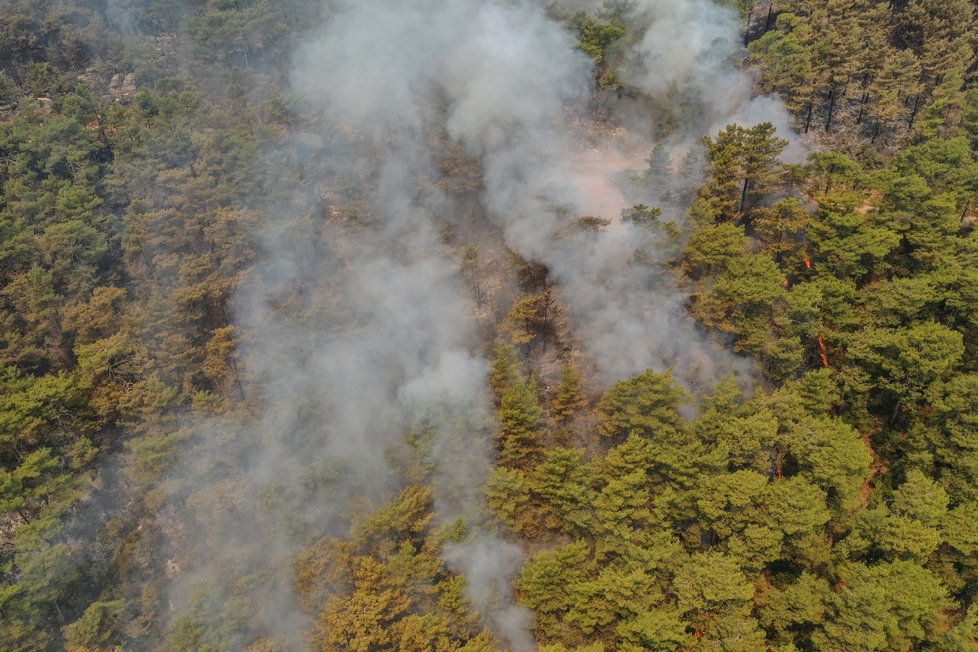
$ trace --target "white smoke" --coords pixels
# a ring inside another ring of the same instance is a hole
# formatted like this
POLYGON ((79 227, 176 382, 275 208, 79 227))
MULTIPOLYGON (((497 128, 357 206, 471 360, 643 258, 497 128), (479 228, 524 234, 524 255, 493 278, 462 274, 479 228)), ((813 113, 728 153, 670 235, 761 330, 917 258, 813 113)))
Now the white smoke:
MULTIPOLYGON (((355 495, 384 496, 398 480, 388 458, 408 429, 424 422, 447 434, 465 424, 470 440, 435 439, 436 499, 447 517, 472 513, 487 465, 486 364, 474 351, 467 315, 469 307, 452 252, 444 243, 438 224, 454 219, 452 200, 437 191, 436 140, 444 133, 482 163, 484 214, 503 232, 508 246, 525 258, 546 265, 585 347, 608 382, 645 370, 674 368, 691 383, 749 367, 698 331, 684 308, 686 299, 663 268, 662 236, 637 225, 615 221, 601 232, 579 232, 567 227, 595 204, 588 188, 609 187, 605 169, 578 166, 581 151, 569 119, 588 102, 592 78, 590 60, 576 48, 573 35, 538 4, 527 0, 401 0, 343 0, 333 4, 326 23, 298 50, 292 81, 308 112, 319 114, 318 126, 298 137, 333 193, 349 192, 344 204, 362 204, 360 218, 326 223, 299 199, 263 234, 261 259, 237 295, 236 324, 245 335, 242 352, 251 385, 261 393, 262 415, 238 461, 258 502, 265 487, 284 484, 303 509, 302 520, 328 532, 338 526, 355 495), (339 481, 322 487, 295 473, 317 465, 338 471, 339 481)), ((706 0, 646 1, 632 3, 625 17, 637 38, 623 65, 623 79, 650 96, 680 92, 694 99, 695 111, 667 143, 680 150, 729 122, 790 124, 778 102, 751 96, 751 79, 732 62, 738 28, 735 14, 706 0)), ((519 548, 478 529, 466 542, 448 548, 445 559, 468 578, 468 595, 504 642, 514 650, 533 649, 529 612, 513 604, 507 588, 522 559, 519 548)), ((230 519, 223 536, 263 539, 262 524, 230 519)), ((663 196, 664 218, 682 221, 680 209, 663 196)), ((618 206, 605 198, 599 205, 610 213, 627 206, 625 190, 618 206)), ((281 593, 263 595, 263 601, 289 601, 281 593)), ((269 611, 275 614, 294 608, 285 603, 269 611)))

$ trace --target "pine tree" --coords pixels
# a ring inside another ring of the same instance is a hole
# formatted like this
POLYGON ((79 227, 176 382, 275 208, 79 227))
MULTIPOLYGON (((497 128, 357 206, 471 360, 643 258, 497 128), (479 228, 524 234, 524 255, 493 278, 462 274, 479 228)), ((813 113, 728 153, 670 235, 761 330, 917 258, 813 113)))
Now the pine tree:
POLYGON ((555 398, 551 406, 551 411, 554 416, 554 420, 559 424, 566 423, 586 404, 581 387, 579 371, 574 363, 569 363, 562 368, 561 381, 555 398))
POLYGON ((668 151, 662 144, 657 144, 652 150, 646 161, 647 167, 641 178, 642 183, 652 192, 653 197, 660 201, 667 201, 671 198, 670 188, 673 176, 672 169, 672 160, 668 151))
POLYGON ((632 432, 647 438, 668 439, 682 428, 683 423, 677 409, 684 394, 668 373, 660 374, 648 370, 630 379, 620 381, 607 391, 598 404, 597 409, 600 421, 599 432, 602 436, 619 441, 623 440, 632 432))
POLYGON ((496 354, 491 364, 489 383, 497 397, 501 398, 506 391, 518 382, 520 378, 519 363, 519 354, 515 347, 507 342, 500 342, 496 348, 496 354))
POLYGON ((770 123, 766 122, 754 126, 743 132, 742 149, 742 169, 743 183, 738 211, 743 215, 755 207, 757 201, 771 191, 781 174, 781 166, 779 158, 789 141, 775 137, 776 128, 770 123))
POLYGON ((741 201, 742 188, 741 169, 743 157, 743 128, 737 125, 729 125, 713 139, 705 137, 703 142, 707 151, 709 182, 701 193, 709 202, 716 215, 725 221, 734 219, 741 201))
POLYGON ((538 459, 540 454, 544 422, 544 414, 537 401, 537 386, 534 380, 527 382, 519 380, 507 389, 502 395, 498 412, 500 429, 497 435, 499 464, 514 467, 526 467, 538 459))

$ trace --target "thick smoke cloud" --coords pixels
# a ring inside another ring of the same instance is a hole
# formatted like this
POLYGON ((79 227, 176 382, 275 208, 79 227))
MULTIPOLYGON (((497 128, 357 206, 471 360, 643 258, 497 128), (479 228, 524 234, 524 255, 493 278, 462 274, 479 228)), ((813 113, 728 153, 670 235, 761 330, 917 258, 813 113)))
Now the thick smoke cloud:
MULTIPOLYGON (((296 140, 314 155, 327 194, 346 193, 345 205, 362 204, 361 218, 319 222, 301 196, 261 236, 261 260, 236 297, 236 325, 244 335, 241 351, 250 386, 261 394, 261 418, 232 452, 221 446, 188 465, 200 473, 219 456, 234 458, 224 463, 249 477, 237 504, 267 505, 271 493, 300 510, 299 521, 337 535, 355 496, 384 497, 401 481, 392 465, 408 428, 433 427, 437 506, 447 518, 478 513, 480 481, 489 465, 485 365, 469 325, 469 300, 460 281, 454 252, 445 244, 439 226, 456 218, 452 199, 437 190, 436 142, 445 135, 482 164, 484 213, 516 253, 547 266, 579 338, 607 383, 649 368, 674 368, 682 379, 693 384, 749 367, 698 332, 684 309, 685 299, 659 264, 665 256, 661 234, 617 219, 597 233, 573 229, 577 217, 594 210, 611 219, 635 197, 662 205, 668 219, 682 220, 681 207, 657 190, 616 188, 608 165, 581 165, 583 152, 572 125, 589 101, 592 66, 561 22, 531 1, 352 0, 333 4, 326 22, 297 53, 292 82, 311 120, 296 140)), ((738 27, 735 15, 704 0, 633 3, 626 17, 637 38, 623 69, 624 79, 651 96, 682 91, 696 99, 697 111, 666 144, 687 151, 698 137, 732 121, 789 123, 782 107, 771 99, 751 97, 751 79, 730 62, 738 27)), ((533 649, 529 612, 514 605, 507 594, 522 559, 519 548, 477 529, 469 540, 446 550, 446 560, 469 579, 469 598, 511 650, 533 649)), ((255 541, 268 562, 287 565, 294 543, 274 525, 231 516, 210 528, 224 538, 255 541)), ((267 622, 295 624, 288 580, 261 595, 267 622)), ((201 566, 219 566, 214 556, 203 556, 201 566)), ((642 140, 640 162, 654 142, 642 140)))
MULTIPOLYGON (((581 151, 567 125, 566 104, 581 95, 580 59, 569 56, 559 38, 522 40, 522 32, 468 40, 451 54, 448 71, 464 71, 443 78, 450 101, 448 131, 484 162, 487 206, 491 218, 504 227, 508 244, 521 255, 547 265, 571 313, 573 323, 606 382, 650 368, 674 368, 684 382, 709 381, 732 371, 749 375, 749 363, 730 355, 696 331, 685 311, 684 298, 658 264, 665 255, 660 236, 640 226, 616 222, 600 233, 567 235, 568 219, 584 214, 593 204, 608 211, 608 202, 595 202, 585 193, 602 184, 592 176, 608 176, 613 170, 599 168, 582 172, 577 164, 581 151), (496 57, 498 43, 505 43, 505 57, 496 57), (507 125, 505 137, 497 125, 507 125)), ((677 153, 698 147, 699 138, 734 122, 750 125, 769 120, 784 134, 791 134, 789 115, 778 100, 752 96, 752 80, 732 59, 739 26, 735 12, 706 0, 632 2, 623 17, 637 43, 624 54, 623 78, 650 98, 682 97, 686 108, 680 125, 664 142, 677 153)), ((682 223, 684 206, 677 206, 663 193, 646 189, 635 196, 665 209, 665 217, 682 223)), ((678 178, 669 191, 688 191, 678 178)), ((626 189, 617 210, 628 206, 626 189)), ((644 152, 650 151, 653 143, 646 141, 644 152)), ((617 211, 602 216, 614 219, 617 211)))
POLYGON ((301 63, 299 86, 315 94, 333 115, 357 129, 395 139, 405 151, 397 156, 415 160, 426 149, 424 126, 443 122, 450 137, 463 143, 468 153, 483 163, 485 182, 484 203, 490 219, 503 228, 508 245, 526 258, 548 265, 586 345, 607 381, 652 367, 682 366, 714 376, 723 354, 708 349, 694 332, 683 310, 683 300, 655 268, 635 263, 637 254, 654 254, 654 239, 637 227, 619 224, 604 233, 557 238, 587 203, 572 165, 579 151, 568 128, 567 108, 587 100, 590 62, 575 47, 571 34, 534 4, 457 2, 447 7, 436 3, 408 2, 392 8, 383 3, 363 2, 339 9, 323 36, 308 48, 301 63))
POLYGON ((655 139, 661 138, 673 146, 691 145, 704 135, 712 135, 732 122, 748 126, 769 121, 789 143, 784 160, 800 163, 807 152, 795 134, 791 117, 778 97, 755 95, 753 73, 738 67, 736 57, 741 45, 740 20, 734 7, 718 5, 714 0, 559 0, 550 7, 559 14, 568 15, 580 10, 595 15, 615 14, 628 25, 627 43, 618 54, 622 60, 618 78, 650 98, 671 98, 682 103, 682 114, 673 126, 676 132, 670 135, 656 134, 650 127, 654 116, 630 114, 626 116, 619 106, 619 118, 628 122, 633 129, 655 139))
MULTIPOLYGON (((461 344, 467 328, 457 311, 469 308, 456 283, 458 264, 436 254, 442 247, 434 230, 432 217, 452 220, 452 205, 425 183, 436 178, 432 139, 444 130, 450 138, 464 140, 476 134, 481 143, 499 153, 527 154, 511 139, 528 135, 513 128, 524 123, 548 127, 535 134, 543 157, 561 125, 551 122, 575 93, 583 97, 588 67, 575 52, 569 35, 531 4, 405 2, 397 5, 368 1, 339 6, 322 32, 305 49, 297 62, 294 84, 312 109, 322 109, 326 122, 351 134, 351 162, 368 151, 378 154, 381 171, 373 193, 373 208, 382 225, 371 237, 371 245, 380 250, 362 258, 387 266, 385 249, 407 249, 411 265, 395 270, 400 282, 380 287, 375 301, 408 301, 420 320, 404 324, 404 314, 394 311, 363 321, 368 330, 389 324, 394 330, 380 335, 393 360, 435 342, 438 363, 404 367, 408 374, 379 370, 380 384, 402 377, 396 392, 401 413, 385 419, 387 424, 402 424, 413 411, 469 412, 468 420, 485 408, 485 367, 465 358, 461 344), (440 269, 446 277, 440 283, 417 273, 418 265, 440 269), (450 389, 472 387, 475 396, 451 396, 450 404, 442 400, 450 389), (525 98, 524 87, 529 78, 547 88, 525 98), (443 328, 446 337, 429 340, 443 328)), ((445 551, 447 561, 467 577, 469 599, 483 612, 494 631, 511 649, 532 649, 529 612, 512 604, 508 589, 522 557, 519 548, 480 531, 474 537, 445 551)), ((479 498, 479 461, 488 462, 488 456, 466 463, 450 445, 435 452, 445 455, 440 461, 464 482, 447 481, 436 495, 440 503, 467 512, 479 498)), ((526 193, 525 187, 490 188, 490 197, 503 192, 526 193)), ((537 158, 542 171, 550 168, 547 158, 537 158)), ((366 403, 355 401, 356 409, 370 409, 366 403)), ((362 435, 375 440, 373 428, 362 435)), ((452 419, 440 418, 442 428, 452 419)))
MULTIPOLYGON (((450 6, 420 1, 390 5, 369 1, 341 7, 320 39, 308 47, 300 65, 299 85, 317 95, 334 116, 367 133, 395 135, 408 160, 425 150, 424 126, 443 122, 449 136, 463 143, 468 153, 482 162, 485 180, 484 203, 490 219, 503 228, 509 246, 524 257, 545 264, 560 287, 576 328, 606 382, 651 368, 677 367, 680 376, 690 381, 715 379, 720 374, 746 366, 700 336, 686 315, 683 298, 656 264, 660 255, 656 236, 638 226, 617 223, 602 233, 567 235, 567 228, 589 203, 574 163, 581 151, 568 127, 568 107, 587 101, 590 62, 577 50, 569 32, 531 3, 452 2, 450 6)), ((750 79, 727 61, 738 26, 733 15, 708 3, 682 1, 636 5, 630 18, 641 37, 636 53, 626 64, 627 78, 651 95, 679 85, 699 96, 701 129, 739 119, 746 122, 787 117, 765 110, 773 105, 750 98, 750 79), (684 48, 667 47, 680 33, 688 42, 684 48)))

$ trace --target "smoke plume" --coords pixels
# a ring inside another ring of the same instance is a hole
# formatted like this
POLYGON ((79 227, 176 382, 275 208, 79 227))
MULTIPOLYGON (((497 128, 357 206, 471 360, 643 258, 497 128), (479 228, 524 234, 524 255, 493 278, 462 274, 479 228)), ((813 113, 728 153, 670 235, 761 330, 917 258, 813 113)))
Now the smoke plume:
MULTIPOLYGON (((599 10, 597 3, 565 2, 547 9, 529 0, 402 0, 337 1, 296 54, 291 84, 301 99, 305 125, 291 146, 307 163, 306 178, 317 183, 318 197, 300 189, 261 236, 261 259, 236 296, 236 326, 243 335, 241 352, 250 390, 260 394, 259 423, 194 453, 187 475, 222 469, 235 479, 234 514, 206 524, 213 540, 254 541, 252 553, 289 570, 290 533, 315 529, 339 535, 355 497, 382 498, 400 482, 390 460, 410 428, 434 427, 437 507, 448 517, 478 514, 480 481, 489 466, 486 366, 469 323, 470 301, 459 278, 457 257, 442 236, 441 227, 458 219, 455 201, 437 189, 437 151, 444 138, 459 145, 482 166, 482 211, 518 255, 546 266, 581 342, 606 383, 650 368, 673 369, 690 384, 750 367, 698 331, 684 310, 685 299, 661 264, 670 255, 661 232, 618 219, 620 210, 640 200, 663 208, 663 219, 683 223, 683 205, 675 199, 696 180, 675 178, 666 190, 617 181, 636 159, 641 162, 658 140, 677 153, 695 150, 697 139, 728 123, 772 121, 786 133, 789 117, 775 100, 752 97, 750 77, 732 62, 739 24, 734 13, 707 0, 640 1, 628 4, 623 16, 632 40, 622 55, 622 79, 651 98, 684 95, 690 108, 679 128, 664 134, 641 108, 655 105, 623 99, 616 109, 633 136, 625 153, 603 138, 582 147, 577 125, 591 100, 592 66, 558 18, 576 9, 599 10), (284 527, 247 516, 271 504, 298 522, 284 527), (613 221, 600 231, 573 229, 578 217, 593 211, 613 221), (323 220, 322 204, 344 206, 342 218, 323 220)), ((445 551, 446 560, 467 577, 470 598, 510 649, 531 650, 530 615, 506 597, 522 557, 519 548, 476 528, 469 539, 445 551)), ((277 591, 264 586, 259 600, 270 628, 295 625, 288 580, 280 579, 277 591)), ((229 561, 202 555, 211 573, 229 561)))

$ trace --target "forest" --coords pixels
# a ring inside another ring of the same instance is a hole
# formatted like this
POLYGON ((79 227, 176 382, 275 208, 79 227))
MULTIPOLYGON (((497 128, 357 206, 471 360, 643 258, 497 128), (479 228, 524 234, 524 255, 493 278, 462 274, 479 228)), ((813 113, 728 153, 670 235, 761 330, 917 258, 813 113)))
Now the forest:
POLYGON ((0 0, 0 651, 206 651, 629 652, 641 650, 978 652, 978 4, 973 0, 0 0))

